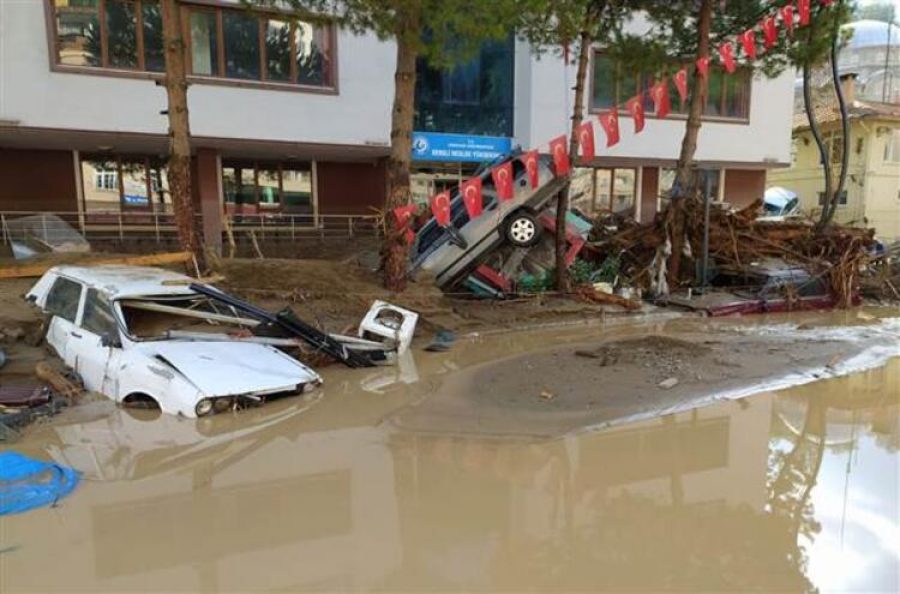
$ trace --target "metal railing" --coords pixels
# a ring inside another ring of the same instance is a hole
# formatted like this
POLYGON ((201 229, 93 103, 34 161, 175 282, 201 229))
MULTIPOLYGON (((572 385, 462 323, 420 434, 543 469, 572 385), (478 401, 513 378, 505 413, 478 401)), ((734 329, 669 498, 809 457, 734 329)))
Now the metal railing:
MULTIPOLYGON (((259 240, 276 239, 281 240, 353 238, 359 236, 379 236, 381 232, 380 217, 376 215, 302 214, 271 212, 261 212, 252 214, 237 213, 228 215, 222 214, 223 241, 229 241, 229 234, 236 242, 252 236, 259 240)), ((85 212, 59 211, 0 211, 0 242, 7 244, 18 239, 8 224, 12 220, 33 215, 55 215, 82 234, 89 241, 115 241, 124 242, 130 239, 154 240, 158 243, 176 240, 177 232, 174 213, 169 212, 129 211, 110 210, 85 212)), ((202 229, 202 217, 197 213, 195 221, 198 229, 202 229)))

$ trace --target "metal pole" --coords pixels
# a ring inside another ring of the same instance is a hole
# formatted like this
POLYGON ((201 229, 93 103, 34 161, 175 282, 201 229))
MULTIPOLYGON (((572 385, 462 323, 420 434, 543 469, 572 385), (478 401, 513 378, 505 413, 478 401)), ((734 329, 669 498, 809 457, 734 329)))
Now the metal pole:
POLYGON ((892 89, 893 77, 890 71, 891 46, 892 42, 892 29, 896 16, 896 6, 892 4, 890 22, 887 23, 887 43, 885 61, 885 66, 883 84, 882 103, 888 102, 888 94, 889 84, 892 89))
POLYGON ((701 291, 705 292, 708 282, 709 246, 710 207, 712 178, 708 171, 705 177, 704 223, 703 244, 701 279, 701 291))

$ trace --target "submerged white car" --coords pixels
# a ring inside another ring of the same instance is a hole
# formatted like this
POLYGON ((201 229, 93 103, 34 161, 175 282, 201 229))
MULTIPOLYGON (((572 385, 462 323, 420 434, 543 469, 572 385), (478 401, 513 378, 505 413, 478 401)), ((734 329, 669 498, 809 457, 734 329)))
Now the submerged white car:
POLYGON ((232 309, 216 304, 188 288, 193 278, 160 269, 122 266, 58 266, 49 270, 25 297, 51 316, 45 340, 79 376, 88 390, 99 392, 120 403, 154 402, 164 412, 193 418, 228 409, 240 399, 258 402, 277 396, 304 393, 322 384, 320 376, 302 363, 268 344, 230 340, 227 330, 245 330, 259 322, 240 318, 232 309))

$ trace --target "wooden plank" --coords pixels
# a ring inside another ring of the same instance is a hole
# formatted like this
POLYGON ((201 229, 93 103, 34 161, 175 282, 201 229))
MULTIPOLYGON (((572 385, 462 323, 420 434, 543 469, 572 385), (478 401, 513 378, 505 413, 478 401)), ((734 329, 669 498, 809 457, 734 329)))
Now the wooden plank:
POLYGON ((37 277, 41 276, 54 266, 67 264, 87 266, 112 265, 155 266, 188 262, 192 255, 188 252, 175 252, 173 253, 165 253, 107 258, 101 258, 70 262, 44 262, 32 264, 14 265, 0 268, 0 279, 37 277))

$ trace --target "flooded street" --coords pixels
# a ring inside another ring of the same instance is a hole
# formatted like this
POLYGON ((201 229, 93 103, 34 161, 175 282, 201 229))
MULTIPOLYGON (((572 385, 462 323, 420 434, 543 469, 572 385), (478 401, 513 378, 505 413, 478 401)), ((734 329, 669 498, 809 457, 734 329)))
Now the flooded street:
MULTIPOLYGON (((718 402, 680 400, 661 415, 630 408, 620 422, 588 423, 559 437, 535 437, 533 410, 527 435, 478 433, 471 424, 454 431, 443 425, 414 427, 395 420, 432 402, 454 379, 490 357, 523 355, 540 348, 570 347, 598 334, 596 327, 481 337, 463 341, 447 354, 414 353, 415 361, 380 370, 325 369, 325 387, 312 398, 278 401, 261 408, 194 421, 146 411, 127 411, 101 401, 71 410, 12 446, 16 451, 73 466, 83 473, 84 483, 58 506, 0 518, 0 591, 450 591, 747 590, 898 591, 900 583, 900 359, 850 375, 718 402)), ((718 328, 740 324, 758 334, 774 323, 815 321, 817 334, 858 321, 853 313, 824 318, 760 318, 751 322, 682 320, 641 327, 603 329, 604 336, 715 334, 718 328)), ((474 397, 507 396, 493 391, 470 384, 474 397)), ((534 379, 534 398, 543 385, 534 379)))

